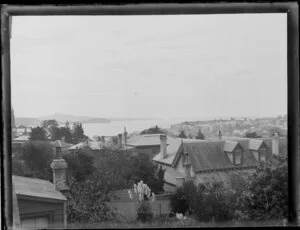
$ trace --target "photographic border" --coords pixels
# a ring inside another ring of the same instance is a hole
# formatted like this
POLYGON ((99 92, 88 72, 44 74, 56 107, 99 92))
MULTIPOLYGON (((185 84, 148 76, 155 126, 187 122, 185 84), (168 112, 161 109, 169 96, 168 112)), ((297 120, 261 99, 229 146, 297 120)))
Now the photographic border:
POLYGON ((2 70, 2 123, 3 127, 2 132, 3 139, 1 145, 1 186, 1 203, 5 205, 2 214, 4 224, 9 228, 13 225, 12 214, 12 175, 11 144, 12 140, 11 135, 11 100, 10 57, 11 16, 23 16, 46 15, 50 16, 67 15, 163 15, 188 14, 229 14, 252 13, 287 13, 287 51, 288 63, 287 67, 288 87, 288 163, 289 189, 288 193, 289 197, 289 213, 288 220, 290 225, 297 225, 300 221, 300 203, 299 195, 300 189, 299 176, 300 172, 299 137, 299 68, 299 28, 298 19, 299 15, 297 2, 284 2, 280 3, 207 3, 169 4, 162 3, 148 4, 106 5, 40 5, 34 6, 12 5, 2 5, 1 10, 1 20, 2 70))

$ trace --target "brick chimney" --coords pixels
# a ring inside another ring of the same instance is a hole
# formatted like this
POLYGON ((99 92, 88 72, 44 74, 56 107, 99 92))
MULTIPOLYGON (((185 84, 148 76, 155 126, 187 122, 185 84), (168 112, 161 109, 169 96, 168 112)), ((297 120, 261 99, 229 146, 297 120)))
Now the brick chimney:
POLYGON ((58 191, 63 192, 68 191, 69 189, 67 186, 67 168, 68 166, 66 161, 62 158, 61 153, 61 148, 60 144, 56 144, 55 149, 56 158, 52 161, 51 166, 51 167, 53 171, 53 183, 58 191))
POLYGON ((278 156, 279 154, 279 138, 278 133, 274 133, 273 135, 272 142, 272 154, 278 156))
POLYGON ((222 133, 220 129, 218 132, 218 136, 217 134, 218 137, 218 140, 222 140, 222 133))
POLYGON ((118 137, 118 148, 121 148, 122 146, 122 134, 118 134, 117 139, 118 137))
POLYGON ((127 136, 128 134, 126 130, 126 127, 124 127, 124 146, 126 146, 127 142, 127 136))
POLYGON ((167 157, 167 136, 165 135, 160 135, 160 145, 161 159, 163 159, 167 157))

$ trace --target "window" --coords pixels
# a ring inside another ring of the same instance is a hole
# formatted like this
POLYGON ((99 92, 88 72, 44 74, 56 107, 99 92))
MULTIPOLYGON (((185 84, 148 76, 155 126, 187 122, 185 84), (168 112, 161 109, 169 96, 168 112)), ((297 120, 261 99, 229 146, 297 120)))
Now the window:
POLYGON ((233 154, 232 152, 227 152, 226 151, 227 155, 232 163, 234 163, 233 154))
POLYGON ((252 150, 252 153, 257 161, 259 161, 259 152, 255 150, 252 150))
POLYGON ((240 149, 237 149, 232 152, 225 152, 230 160, 232 164, 237 165, 241 165, 243 160, 243 150, 239 148, 240 149))
POLYGON ((238 149, 234 152, 235 156, 235 164, 242 164, 242 150, 240 149, 238 149))
POLYGON ((262 162, 266 162, 267 150, 265 149, 261 149, 260 152, 260 161, 262 162))
POLYGON ((258 150, 253 150, 251 151, 258 163, 259 162, 266 162, 267 154, 267 150, 268 149, 265 148, 261 149, 257 151, 258 150))

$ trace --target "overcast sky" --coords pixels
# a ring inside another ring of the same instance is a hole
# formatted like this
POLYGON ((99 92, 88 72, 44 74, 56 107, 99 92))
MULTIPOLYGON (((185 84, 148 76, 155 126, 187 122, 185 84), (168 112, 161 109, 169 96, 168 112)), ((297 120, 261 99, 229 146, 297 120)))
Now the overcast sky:
POLYGON ((274 116, 287 113, 287 14, 239 14, 232 15, 108 16, 14 16, 12 24, 11 57, 12 103, 16 117, 35 117, 61 113, 102 117, 155 117, 159 118, 192 117, 253 116, 274 116))

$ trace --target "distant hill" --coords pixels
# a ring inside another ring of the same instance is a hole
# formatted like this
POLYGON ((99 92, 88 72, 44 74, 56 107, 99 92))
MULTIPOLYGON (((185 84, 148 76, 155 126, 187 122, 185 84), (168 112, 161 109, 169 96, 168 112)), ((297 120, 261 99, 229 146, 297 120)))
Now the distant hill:
POLYGON ((55 113, 57 114, 49 115, 51 116, 38 117, 38 119, 43 120, 47 120, 54 119, 60 122, 67 122, 65 121, 74 122, 91 123, 106 123, 110 122, 110 120, 105 118, 100 118, 84 116, 78 116, 67 114, 55 113))
POLYGON ((22 125, 23 126, 27 127, 36 125, 40 124, 41 120, 40 120, 36 118, 20 117, 16 117, 15 120, 15 124, 17 127, 22 125))
POLYGON ((101 118, 82 116, 78 116, 66 114, 61 114, 57 113, 49 116, 45 116, 36 118, 22 117, 17 117, 15 118, 15 122, 16 126, 18 126, 22 125, 27 127, 30 126, 38 125, 44 120, 51 120, 55 119, 56 120, 60 123, 64 123, 67 121, 71 122, 71 123, 75 122, 90 123, 108 123, 112 121, 110 120, 105 118, 101 118))

